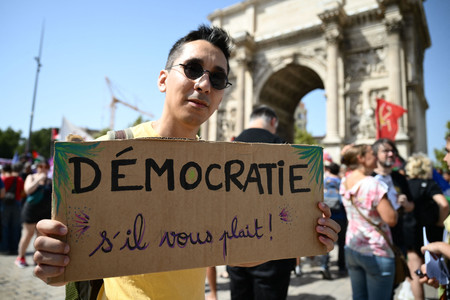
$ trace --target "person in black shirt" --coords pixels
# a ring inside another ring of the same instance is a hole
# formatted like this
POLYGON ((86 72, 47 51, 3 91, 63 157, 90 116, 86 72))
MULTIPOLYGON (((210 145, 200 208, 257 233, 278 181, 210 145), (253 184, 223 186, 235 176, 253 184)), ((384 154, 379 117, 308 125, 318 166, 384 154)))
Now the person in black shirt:
MULTIPOLYGON (((271 261, 262 264, 255 267, 235 267, 227 266, 227 270, 229 274, 230 282, 231 299, 235 300, 260 299, 286 299, 290 280, 290 275, 295 266, 296 258, 291 259, 286 259, 271 261)), ((249 128, 244 131, 234 140, 240 142, 263 143, 285 143, 276 133, 278 122, 278 118, 274 110, 267 106, 259 106, 251 113, 249 128)))

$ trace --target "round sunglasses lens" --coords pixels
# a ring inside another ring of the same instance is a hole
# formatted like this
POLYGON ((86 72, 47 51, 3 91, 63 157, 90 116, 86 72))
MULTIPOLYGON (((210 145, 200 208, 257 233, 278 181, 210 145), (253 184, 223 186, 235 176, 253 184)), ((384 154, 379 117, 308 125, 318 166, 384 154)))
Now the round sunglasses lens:
POLYGON ((226 77, 222 76, 222 74, 211 74, 210 78, 212 86, 217 89, 224 89, 226 86, 226 77))
POLYGON ((202 76, 204 72, 204 71, 201 65, 200 64, 190 63, 192 64, 187 64, 184 68, 186 76, 191 79, 194 80, 202 76))

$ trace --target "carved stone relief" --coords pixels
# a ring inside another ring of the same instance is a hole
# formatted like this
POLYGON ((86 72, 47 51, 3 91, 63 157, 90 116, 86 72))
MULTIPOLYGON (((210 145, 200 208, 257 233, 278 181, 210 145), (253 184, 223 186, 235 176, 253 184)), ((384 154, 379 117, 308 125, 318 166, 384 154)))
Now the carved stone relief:
POLYGON ((361 118, 359 122, 358 127, 357 139, 368 139, 375 138, 376 133, 375 114, 374 110, 370 108, 365 108, 361 116, 361 118))
POLYGON ((218 111, 218 118, 217 139, 219 141, 231 141, 233 137, 239 133, 235 133, 236 125, 236 108, 231 106, 232 105, 227 105, 227 107, 218 111))
POLYGON ((345 61, 345 75, 348 80, 361 78, 372 77, 378 76, 386 74, 386 64, 385 66, 386 53, 385 48, 377 48, 359 52, 347 55, 345 61))
POLYGON ((346 96, 347 112, 348 112, 347 117, 347 123, 349 127, 350 136, 351 136, 353 140, 356 138, 359 132, 360 117, 362 113, 362 100, 361 93, 357 92, 355 93, 351 93, 346 96))

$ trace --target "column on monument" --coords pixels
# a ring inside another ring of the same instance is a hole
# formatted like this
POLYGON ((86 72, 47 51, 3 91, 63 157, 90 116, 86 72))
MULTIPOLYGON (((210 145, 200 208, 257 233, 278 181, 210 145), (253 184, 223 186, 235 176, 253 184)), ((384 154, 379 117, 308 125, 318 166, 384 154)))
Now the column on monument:
MULTIPOLYGON (((402 26, 401 20, 391 20, 386 22, 387 33, 388 49, 389 65, 388 63, 389 81, 389 98, 385 100, 393 103, 397 105, 403 106, 402 99, 402 79, 401 56, 401 44, 400 33, 402 26)), ((404 123, 401 118, 398 123, 399 127, 398 131, 397 136, 402 138, 406 137, 404 123)))
POLYGON ((236 117, 236 126, 235 131, 241 133, 244 129, 245 112, 246 114, 245 107, 245 84, 246 64, 244 58, 237 58, 238 65, 237 76, 237 82, 236 87, 237 91, 236 96, 237 94, 236 117))
POLYGON ((250 117, 250 115, 253 109, 253 78, 249 67, 247 65, 245 73, 245 96, 244 103, 246 115, 244 117, 244 128, 248 128, 250 117))
POLYGON ((336 30, 335 32, 328 32, 326 38, 327 36, 327 80, 326 89, 327 99, 326 110, 327 108, 326 117, 326 127, 327 133, 325 139, 327 142, 336 143, 340 141, 338 133, 339 124, 338 115, 338 50, 339 34, 336 30))
POLYGON ((217 109, 209 119, 208 122, 208 140, 213 141, 217 141, 218 133, 217 128, 218 116, 218 112, 217 109))
POLYGON ((200 137, 204 140, 211 140, 210 136, 209 135, 209 126, 210 128, 209 120, 208 120, 201 125, 200 130, 200 137))

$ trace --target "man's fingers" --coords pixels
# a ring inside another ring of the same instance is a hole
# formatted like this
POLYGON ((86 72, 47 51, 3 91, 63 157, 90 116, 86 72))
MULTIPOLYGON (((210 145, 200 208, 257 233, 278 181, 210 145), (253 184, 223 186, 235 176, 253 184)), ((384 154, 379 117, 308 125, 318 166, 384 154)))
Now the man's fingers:
POLYGON ((66 235, 68 231, 66 226, 62 223, 58 221, 46 219, 39 221, 36 226, 37 229, 41 235, 56 235, 61 236, 66 235))
POLYGON ((318 224, 328 228, 334 233, 332 237, 336 236, 337 238, 337 232, 338 234, 341 230, 341 228, 339 224, 335 221, 329 218, 319 218, 318 223, 318 224))
POLYGON ((317 232, 325 237, 329 238, 333 243, 337 241, 338 239, 338 235, 336 231, 329 227, 325 226, 318 225, 317 227, 316 225, 316 230, 317 232))
POLYGON ((46 252, 36 251, 34 255, 34 260, 37 264, 41 265, 52 266, 60 267, 64 267, 68 265, 70 258, 66 255, 61 254, 57 254, 46 252))
POLYGON ((68 253, 70 249, 69 245, 64 242, 50 237, 44 236, 40 236, 35 239, 34 246, 37 251, 40 251, 44 253, 49 253, 66 254, 68 253))
MULTIPOLYGON (((64 267, 59 267, 44 265, 37 265, 34 270, 34 275, 42 280, 48 284, 49 284, 49 278, 55 277, 61 275, 64 271, 64 267)), ((63 283, 53 283, 49 285, 56 286, 61 286, 66 284, 62 282, 63 283)))
POLYGON ((331 252, 334 248, 334 241, 329 238, 325 236, 321 235, 320 237, 319 235, 319 241, 323 243, 326 247, 327 248, 327 252, 331 252))
POLYGON ((327 204, 326 204, 323 202, 319 202, 318 207, 319 205, 319 208, 322 212, 324 216, 324 217, 329 218, 331 217, 331 211, 327 204))

